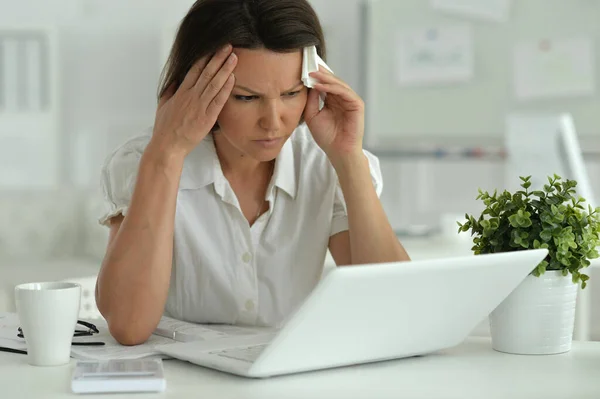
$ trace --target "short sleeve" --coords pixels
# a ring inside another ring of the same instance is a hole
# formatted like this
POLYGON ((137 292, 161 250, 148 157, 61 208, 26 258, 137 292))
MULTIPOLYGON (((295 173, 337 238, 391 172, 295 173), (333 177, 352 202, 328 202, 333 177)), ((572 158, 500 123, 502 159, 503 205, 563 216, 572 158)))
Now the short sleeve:
MULTIPOLYGON (((348 223, 347 210, 341 187, 338 182, 336 189, 335 194, 331 227, 330 236, 332 236, 340 232, 348 230, 348 223)), ((383 180, 379 160, 376 156, 365 150, 363 151, 368 160, 371 177, 377 196, 380 198, 383 187, 383 180)))
POLYGON ((133 193, 137 176, 140 161, 144 150, 149 140, 148 135, 131 139, 108 156, 101 170, 101 179, 100 183, 103 196, 103 200, 104 210, 99 219, 99 223, 106 226, 110 226, 110 219, 121 214, 126 215, 133 193))

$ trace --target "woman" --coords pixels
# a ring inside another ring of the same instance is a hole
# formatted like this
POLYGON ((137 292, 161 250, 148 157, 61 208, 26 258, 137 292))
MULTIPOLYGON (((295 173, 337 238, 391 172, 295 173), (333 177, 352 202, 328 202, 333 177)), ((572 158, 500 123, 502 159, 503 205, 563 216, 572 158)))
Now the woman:
POLYGON ((150 336, 164 313, 186 321, 274 326, 282 322, 314 287, 320 278, 327 248, 338 265, 408 260, 408 256, 397 240, 380 204, 381 176, 377 159, 363 150, 364 106, 360 98, 347 84, 324 69, 310 76, 321 82, 309 90, 301 83, 302 48, 314 45, 323 59, 326 51, 320 22, 307 0, 198 0, 181 23, 163 78, 152 135, 137 137, 113 152, 103 169, 103 185, 108 211, 100 221, 110 227, 109 246, 98 277, 96 295, 99 310, 107 320, 111 334, 122 344, 140 344, 150 336), (320 110, 319 95, 326 95, 324 107, 320 110))

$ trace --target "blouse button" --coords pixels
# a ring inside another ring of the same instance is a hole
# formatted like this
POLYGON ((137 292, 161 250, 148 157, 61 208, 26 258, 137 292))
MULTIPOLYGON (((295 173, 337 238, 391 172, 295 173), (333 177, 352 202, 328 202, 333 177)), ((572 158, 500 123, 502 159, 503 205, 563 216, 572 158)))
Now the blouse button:
POLYGON ((252 256, 249 252, 245 252, 242 257, 242 261, 245 263, 249 263, 251 261, 252 257, 252 256))

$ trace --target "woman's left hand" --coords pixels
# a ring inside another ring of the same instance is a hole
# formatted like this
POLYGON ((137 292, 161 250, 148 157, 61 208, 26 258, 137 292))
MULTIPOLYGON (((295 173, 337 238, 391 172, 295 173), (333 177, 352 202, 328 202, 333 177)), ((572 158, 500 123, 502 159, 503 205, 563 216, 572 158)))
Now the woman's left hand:
POLYGON ((321 82, 315 85, 309 92, 307 103, 304 113, 304 118, 316 142, 332 161, 355 155, 362 154, 362 146, 364 131, 364 102, 346 83, 321 67, 319 72, 314 72, 309 75, 321 82), (326 94, 323 108, 319 110, 319 93, 326 94))

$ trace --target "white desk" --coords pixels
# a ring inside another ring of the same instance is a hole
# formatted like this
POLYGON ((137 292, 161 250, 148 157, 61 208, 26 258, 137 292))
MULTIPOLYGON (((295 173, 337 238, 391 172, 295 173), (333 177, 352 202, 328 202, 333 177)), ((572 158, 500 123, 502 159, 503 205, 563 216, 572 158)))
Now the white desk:
MULTIPOLYGON (((167 388, 166 393, 134 395, 138 398, 154 397, 177 398, 243 398, 247 399, 316 398, 332 399, 337 398, 418 398, 537 399, 570 398, 585 399, 600 398, 600 342, 575 342, 572 351, 563 355, 541 356, 523 356, 502 354, 492 350, 488 338, 470 339, 461 346, 430 356, 272 378, 263 380, 253 380, 237 377, 174 360, 165 361, 167 388)), ((53 368, 40 368, 27 365, 25 356, 0 352, 0 379, 3 398, 59 398, 76 397, 70 391, 70 377, 74 364, 53 368)), ((105 397, 115 399, 134 397, 130 395, 106 395, 93 398, 105 397)))

